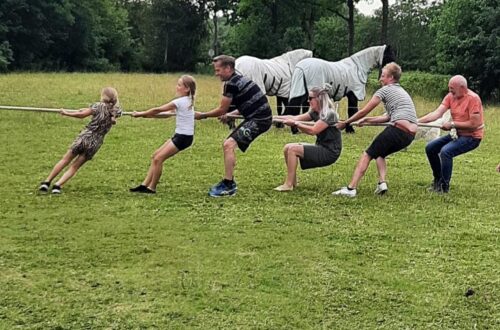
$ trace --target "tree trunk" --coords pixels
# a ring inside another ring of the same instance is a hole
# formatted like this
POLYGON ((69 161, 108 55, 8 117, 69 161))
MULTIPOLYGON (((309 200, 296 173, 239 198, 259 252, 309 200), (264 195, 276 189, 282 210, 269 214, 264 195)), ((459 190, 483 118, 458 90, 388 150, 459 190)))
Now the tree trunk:
POLYGON ((164 63, 167 67, 168 69, 168 47, 169 41, 168 30, 166 33, 166 39, 164 55, 164 63))
POLYGON ((278 28, 278 7, 276 1, 273 1, 271 5, 271 18, 272 32, 275 33, 277 32, 278 28))
POLYGON ((349 56, 353 54, 354 40, 354 1, 352 0, 347 0, 347 4, 349 13, 348 20, 348 52, 349 56))
POLYGON ((382 18, 381 37, 381 44, 387 44, 388 24, 388 19, 389 5, 388 0, 381 0, 382 4, 382 18))
POLYGON ((218 30, 218 22, 217 11, 214 11, 213 24, 214 22, 214 37, 213 46, 214 54, 215 56, 219 55, 219 49, 218 30))

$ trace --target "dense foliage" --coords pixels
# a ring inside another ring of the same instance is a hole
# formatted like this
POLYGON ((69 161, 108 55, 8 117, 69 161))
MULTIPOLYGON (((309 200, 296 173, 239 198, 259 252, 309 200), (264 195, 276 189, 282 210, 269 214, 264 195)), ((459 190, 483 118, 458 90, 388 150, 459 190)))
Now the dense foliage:
POLYGON ((388 12, 380 10, 373 16, 364 16, 355 10, 363 0, 354 1, 334 0, 240 0, 86 0, 5 0, 0 3, 0 71, 32 70, 97 71, 195 71, 210 61, 212 55, 227 53, 237 56, 246 54, 269 59, 293 48, 307 48, 313 50, 316 56, 334 61, 347 56, 352 52, 375 45, 386 39, 397 51, 398 61, 405 70, 417 70, 442 74, 463 74, 484 97, 499 98, 498 82, 500 78, 499 17, 496 0, 466 1, 399 0, 388 8, 388 12))

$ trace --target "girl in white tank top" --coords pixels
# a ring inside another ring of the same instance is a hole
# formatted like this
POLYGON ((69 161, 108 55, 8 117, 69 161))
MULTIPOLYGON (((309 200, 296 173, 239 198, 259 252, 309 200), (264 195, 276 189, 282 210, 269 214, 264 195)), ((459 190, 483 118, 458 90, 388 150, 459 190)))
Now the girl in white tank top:
POLYGON ((176 116, 176 127, 174 136, 166 141, 163 145, 154 152, 148 172, 142 184, 134 188, 128 189, 132 192, 155 194, 156 192, 156 187, 161 176, 164 161, 178 153, 178 152, 187 148, 192 144, 194 133, 194 101, 196 89, 196 83, 194 78, 188 75, 184 75, 179 78, 176 88, 176 95, 178 97, 170 102, 159 107, 155 107, 143 112, 133 112, 132 117, 154 117, 159 114, 165 112, 175 112, 176 116))

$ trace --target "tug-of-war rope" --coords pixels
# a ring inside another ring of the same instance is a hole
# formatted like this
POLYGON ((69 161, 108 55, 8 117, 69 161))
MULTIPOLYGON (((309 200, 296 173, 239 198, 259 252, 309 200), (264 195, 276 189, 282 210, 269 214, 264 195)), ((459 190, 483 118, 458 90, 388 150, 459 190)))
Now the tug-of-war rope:
MULTIPOLYGON (((0 110, 26 111, 40 112, 59 113, 62 111, 69 111, 76 112, 79 110, 69 109, 64 109, 33 107, 9 106, 0 106, 0 110)), ((357 122, 353 122, 351 125, 360 127, 365 126, 392 126, 392 124, 388 122, 384 123, 364 123, 361 125, 357 122)), ((167 118, 176 116, 175 112, 166 112, 164 113, 160 113, 152 118, 167 118)), ((422 123, 418 123, 418 127, 441 128, 441 125, 422 123)), ((233 119, 244 119, 244 117, 240 115, 235 115, 227 114, 226 117, 233 119)), ((301 124, 312 126, 316 123, 315 122, 309 121, 300 121, 301 124)), ((273 123, 283 123, 285 120, 279 118, 273 117, 273 123)), ((122 115, 127 116, 132 116, 133 112, 122 112, 122 115)))

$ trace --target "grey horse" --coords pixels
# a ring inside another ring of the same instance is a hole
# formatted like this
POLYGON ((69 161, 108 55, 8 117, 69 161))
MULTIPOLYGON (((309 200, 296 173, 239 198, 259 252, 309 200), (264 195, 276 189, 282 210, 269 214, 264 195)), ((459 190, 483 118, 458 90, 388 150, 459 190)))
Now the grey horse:
MULTIPOLYGON (((296 115, 300 113, 301 107, 307 107, 307 102, 308 90, 314 87, 322 86, 326 83, 332 86, 330 96, 333 100, 337 101, 344 97, 348 97, 348 115, 352 117, 358 110, 358 101, 365 99, 365 87, 368 79, 368 75, 371 70, 377 66, 381 69, 384 65, 395 60, 394 53, 389 45, 381 45, 367 48, 356 53, 349 57, 336 62, 331 62, 317 58, 310 58, 302 60, 296 65, 292 76, 288 106, 285 111, 285 115, 296 115)), ((345 128, 347 133, 354 133, 354 129, 350 126, 345 128)))

